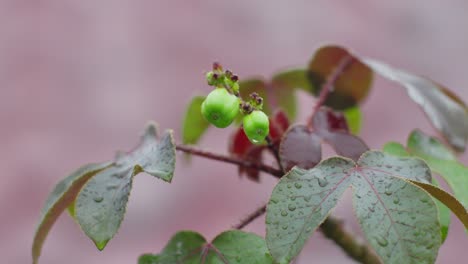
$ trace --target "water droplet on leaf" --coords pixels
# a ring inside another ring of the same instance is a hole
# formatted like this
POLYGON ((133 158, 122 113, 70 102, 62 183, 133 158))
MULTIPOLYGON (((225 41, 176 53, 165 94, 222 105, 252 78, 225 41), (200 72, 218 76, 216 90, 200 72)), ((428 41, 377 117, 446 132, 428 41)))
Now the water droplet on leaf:
POLYGON ((318 178, 318 183, 320 187, 324 187, 328 185, 328 181, 326 179, 322 178, 318 178))
POLYGON ((385 247, 388 245, 388 240, 382 236, 376 236, 375 238, 377 242, 380 246, 385 247))

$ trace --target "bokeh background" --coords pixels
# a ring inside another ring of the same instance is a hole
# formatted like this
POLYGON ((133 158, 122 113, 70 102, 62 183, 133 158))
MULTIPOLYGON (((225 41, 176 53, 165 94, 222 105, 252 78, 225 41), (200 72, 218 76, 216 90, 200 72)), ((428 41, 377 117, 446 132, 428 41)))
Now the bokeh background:
MULTIPOLYGON (((156 120, 162 128, 174 128, 178 140, 185 107, 192 95, 208 93, 203 74, 217 59, 243 77, 254 75, 271 76, 275 71, 289 67, 305 65, 315 50, 322 44, 332 43, 344 45, 360 54, 380 59, 408 70, 428 76, 446 85, 468 102, 467 84, 468 36, 465 32, 468 25, 468 2, 463 0, 440 1, 418 0, 293 1, 249 0, 223 1, 78 0, 0 0, 0 263, 31 263, 30 249, 40 210, 49 192, 60 179, 84 163, 111 159, 117 149, 131 149, 148 120, 156 120)), ((174 180, 171 185, 142 174, 136 178, 126 216, 119 232, 103 252, 99 253, 68 215, 64 214, 53 228, 44 246, 41 263, 135 263, 140 253, 159 251, 174 232, 183 229, 193 229, 202 233, 209 239, 232 225, 267 200, 276 180, 263 174, 260 185, 238 177, 234 166, 193 158, 191 165, 179 159, 174 180)), ((372 92, 363 107, 365 119, 362 135, 372 148, 380 148, 386 141, 395 140, 402 142, 413 128, 420 128, 431 134, 435 133, 420 110, 406 97, 403 89, 378 77, 372 92)), ((310 240, 296 263, 354 263, 330 242, 317 232, 310 240)), ((461 224, 454 219, 447 241, 440 250, 437 263, 458 263, 468 257, 468 239, 461 224)), ((225 130, 210 130, 199 145, 218 152, 226 152, 226 140, 230 134, 225 130)), ((346 220, 347 229, 359 234, 349 201, 345 199, 333 213, 346 220)), ((314 101, 311 97, 300 93, 301 122, 307 117, 314 101)), ((245 229, 264 235, 263 217, 245 229)), ((461 158, 467 164, 467 154, 461 158)))

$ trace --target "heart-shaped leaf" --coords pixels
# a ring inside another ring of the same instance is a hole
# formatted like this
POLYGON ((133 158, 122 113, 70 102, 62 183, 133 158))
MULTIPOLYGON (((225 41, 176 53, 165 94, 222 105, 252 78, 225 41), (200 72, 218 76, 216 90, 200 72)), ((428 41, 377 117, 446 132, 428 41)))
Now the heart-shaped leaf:
POLYGON ((421 107, 436 129, 440 130, 448 142, 458 151, 464 151, 468 135, 468 110, 463 101, 446 88, 441 85, 426 78, 397 69, 378 61, 371 59, 363 59, 363 61, 377 73, 390 80, 398 83, 405 87, 410 98, 421 107))
MULTIPOLYGON (((439 215, 439 219, 441 226, 441 237, 443 243, 447 236, 450 223, 450 210, 441 202, 437 199, 433 198, 437 206, 439 215)), ((390 154, 402 157, 406 157, 411 156, 402 145, 398 143, 391 142, 384 145, 383 151, 390 154)), ((432 178, 432 182, 434 186, 439 186, 438 181, 434 178, 432 178)))
POLYGON ((345 116, 342 113, 333 111, 328 108, 322 107, 315 115, 312 121, 312 126, 316 134, 333 147, 337 154, 356 160, 360 157, 360 155, 369 149, 368 147, 360 138, 348 133, 348 127, 345 116))
POLYGON ((307 126, 301 125, 294 125, 289 128, 284 135, 280 145, 279 152, 280 158, 283 168, 287 171, 296 166, 307 169, 313 167, 321 161, 321 138, 311 131, 307 126))
POLYGON ((434 263, 440 243, 440 226, 438 220, 436 205, 426 192, 404 178, 430 178, 429 169, 421 160, 409 158, 401 158, 398 163, 389 165, 387 159, 396 157, 376 151, 368 151, 356 163, 350 159, 335 157, 323 161, 312 169, 306 170, 295 167, 283 177, 274 189, 267 207, 266 223, 267 227, 266 241, 272 255, 278 263, 288 263, 299 253, 307 239, 326 218, 346 189, 351 186, 353 190, 353 204, 361 226, 368 240, 385 263, 434 263))
POLYGON ((348 133, 348 128, 345 117, 342 113, 332 111, 330 108, 322 107, 313 117, 311 126, 299 125, 291 126, 285 133, 280 144, 279 151, 280 158, 283 168, 288 170, 295 166, 305 169, 310 169, 320 162, 321 158, 321 142, 324 141, 331 145, 336 150, 337 154, 357 160, 361 154, 368 150, 367 145, 359 138, 348 133))
POLYGON ((181 231, 174 235, 165 247, 160 254, 156 255, 150 254, 141 255, 137 263, 142 264, 173 264, 177 263, 192 264, 200 264, 200 257, 202 253, 207 241, 203 236, 196 232, 190 231, 181 231))
POLYGON ((90 164, 83 166, 61 181, 55 186, 54 190, 50 193, 42 210, 38 227, 37 227, 33 242, 32 251, 33 263, 37 263, 40 255, 42 247, 46 237, 52 226, 61 214, 75 199, 83 185, 93 176, 109 167, 111 163, 102 163, 98 164, 90 164))
POLYGON ((168 182, 172 180, 175 164, 175 146, 171 131, 165 132, 159 140, 157 137, 157 129, 155 125, 151 124, 147 127, 140 144, 135 150, 127 154, 122 154, 117 157, 113 166, 96 174, 93 178, 86 183, 76 199, 75 206, 75 210, 76 218, 82 229, 95 243, 99 250, 102 250, 118 230, 123 219, 134 176, 142 171, 168 182))
POLYGON ((463 204, 465 208, 468 208, 468 167, 460 163, 450 150, 445 147, 442 143, 435 138, 427 136, 419 130, 415 130, 410 135, 407 142, 407 148, 410 153, 425 160, 433 171, 443 177, 447 182, 454 192, 454 196, 463 204))
POLYGON ((334 89, 327 98, 324 104, 333 108, 333 109, 342 110, 352 107, 363 101, 367 96, 372 84, 373 74, 370 68, 365 64, 360 61, 344 48, 337 46, 324 46, 317 50, 308 67, 308 76, 312 86, 312 90, 315 95, 320 94, 321 89, 327 78, 339 64, 343 58, 350 56, 353 58, 351 63, 340 75, 334 85, 334 89))
POLYGON ((196 144, 211 124, 201 115, 201 106, 206 97, 202 96, 195 96, 191 101, 188 107, 183 121, 182 130, 182 140, 184 144, 196 144))
POLYGON ((463 164, 459 163, 450 151, 441 143, 436 139, 428 136, 415 129, 411 134, 408 140, 408 145, 407 149, 397 143, 388 143, 384 148, 385 151, 395 153, 404 153, 404 151, 410 154, 421 158, 425 160, 433 171, 443 177, 454 191, 455 198, 435 186, 426 181, 419 181, 416 179, 411 179, 419 186, 441 201, 460 219, 468 230, 468 214, 467 210, 468 196, 465 189, 468 188, 468 169, 463 164))
POLYGON ((378 156, 383 154, 379 152, 367 152, 359 159, 365 161, 364 165, 370 166, 385 167, 386 169, 381 172, 404 178, 408 180, 412 183, 423 189, 434 197, 440 201, 452 211, 465 226, 468 230, 468 213, 465 207, 454 197, 450 194, 432 184, 431 171, 430 169, 424 161, 420 159, 408 158, 399 158, 392 155, 388 155, 383 159, 379 159, 378 156), (409 167, 410 171, 404 171, 405 165, 403 164, 408 164, 409 160, 412 160, 412 165, 409 167))
POLYGON ((145 254, 139 258, 139 264, 172 264, 176 263, 191 264, 250 263, 265 264, 273 264, 273 260, 267 249, 264 239, 254 234, 235 230, 231 230, 222 233, 215 238, 211 243, 207 243, 204 237, 195 232, 189 231, 184 231, 177 233, 159 255, 145 254))

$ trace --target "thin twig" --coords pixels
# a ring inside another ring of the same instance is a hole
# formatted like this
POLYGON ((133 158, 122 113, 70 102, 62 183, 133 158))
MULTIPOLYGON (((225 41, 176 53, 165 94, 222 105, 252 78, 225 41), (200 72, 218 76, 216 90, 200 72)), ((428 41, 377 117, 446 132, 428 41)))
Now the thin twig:
POLYGON ((270 137, 268 135, 265 139, 268 145, 268 147, 273 154, 280 169, 280 170, 284 172, 284 169, 282 165, 279 153, 279 151, 274 145, 270 137))
POLYGON ((323 85, 316 103, 314 107, 310 118, 308 123, 308 127, 311 128, 312 123, 313 119, 320 108, 325 102, 328 96, 333 90, 334 84, 349 65, 353 62, 354 58, 348 54, 340 60, 339 64, 335 68, 327 78, 323 85))
POLYGON ((278 178, 279 178, 283 175, 282 171, 273 167, 264 164, 242 159, 226 156, 219 154, 214 153, 207 151, 184 145, 176 145, 176 149, 183 152, 190 154, 224 162, 238 165, 243 167, 250 168, 265 172, 270 174, 278 178))
POLYGON ((233 228, 238 229, 242 229, 249 224, 262 215, 266 212, 266 206, 267 206, 266 204, 261 207, 257 208, 255 211, 250 214, 238 224, 233 227, 233 228))

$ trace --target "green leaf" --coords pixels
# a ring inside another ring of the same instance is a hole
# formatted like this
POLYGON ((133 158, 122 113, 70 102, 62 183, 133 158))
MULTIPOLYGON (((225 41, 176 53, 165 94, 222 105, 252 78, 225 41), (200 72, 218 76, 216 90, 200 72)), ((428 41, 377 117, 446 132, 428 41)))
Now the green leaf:
POLYGON ((395 157, 376 151, 368 151, 362 155, 357 164, 349 159, 334 157, 323 161, 312 169, 304 170, 296 167, 283 177, 274 189, 267 208, 266 224, 267 228, 266 241, 272 255, 278 263, 289 263, 299 253, 307 239, 326 218, 346 189, 351 186, 353 190, 353 205, 362 228, 368 240, 385 263, 434 263, 440 243, 440 226, 438 220, 436 205, 426 192, 406 179, 425 179, 429 170, 421 160, 406 158, 393 164, 395 157))
MULTIPOLYGON (((436 199, 434 199, 434 203, 435 202, 438 209, 439 217, 439 221, 441 225, 441 237, 442 243, 444 243, 446 238, 447 237, 450 224, 450 209, 446 207, 443 203, 436 199)), ((440 185, 438 181, 434 178, 432 180, 432 184, 436 186, 440 185)))
POLYGON ((409 152, 416 156, 425 160, 433 172, 438 174, 445 179, 453 191, 456 198, 460 200, 464 207, 468 209, 468 167, 458 162, 456 158, 450 150, 445 147, 442 143, 435 138, 427 136, 419 130, 415 130, 409 136, 407 144, 409 152))
POLYGON ((343 110, 354 106, 362 102, 367 96, 370 90, 373 78, 373 74, 372 70, 344 48, 339 46, 324 46, 317 50, 309 64, 308 69, 308 77, 312 87, 313 95, 319 95, 323 85, 326 80, 343 58, 349 56, 353 57, 353 61, 340 75, 334 86, 334 90, 330 93, 324 104, 338 110, 343 110))
POLYGON ((46 237, 52 226, 63 211, 71 204, 72 204, 83 185, 92 177, 109 166, 111 163, 101 163, 99 164, 90 164, 83 166, 61 181, 55 186, 54 190, 50 193, 42 210, 38 227, 37 227, 33 242, 32 251, 33 263, 37 263, 40 255, 42 247, 46 237))
POLYGON ((453 147, 459 151, 464 151, 466 143, 468 139, 468 109, 461 99, 443 86, 429 79, 394 68, 384 63, 371 59, 365 59, 362 61, 380 75, 405 87, 410 98, 421 107, 431 122, 442 134, 453 147))
POLYGON ((213 240, 212 245, 216 248, 208 257, 207 263, 214 264, 239 263, 273 264, 273 260, 269 252, 264 239, 257 235, 236 230, 230 230, 222 233, 213 240))
POLYGON ((176 263, 193 264, 199 264, 201 255, 206 244, 206 241, 204 237, 198 233, 191 231, 181 231, 174 235, 166 246, 159 255, 146 254, 140 257, 138 263, 141 264, 172 264, 176 263))
POLYGON ((201 111, 201 105, 206 98, 203 96, 197 96, 193 98, 188 107, 184 119, 182 129, 182 140, 184 144, 196 144, 208 128, 210 125, 208 121, 202 116, 201 111))
POLYGON ((268 251, 264 239, 254 234, 235 230, 230 230, 222 233, 215 238, 212 243, 207 243, 205 239, 198 233, 190 231, 182 231, 173 236, 167 245, 159 255, 145 254, 139 258, 139 264, 172 264, 176 263, 191 264, 215 264, 240 263, 273 264, 272 258, 268 251))
MULTIPOLYGON (((441 235, 442 243, 444 242, 448 233, 450 222, 450 210, 441 202, 434 198, 433 199, 437 206, 439 215, 439 219, 441 226, 441 235)), ((397 156, 402 157, 407 157, 411 155, 406 151, 403 145, 395 142, 389 142, 383 148, 384 152, 397 156)), ((438 181, 434 178, 432 178, 432 185, 439 186, 438 181)))
POLYGON ((386 153, 397 156, 406 157, 411 156, 407 151, 404 146, 399 143, 395 142, 389 142, 384 145, 383 150, 386 153))
POLYGON ((362 113, 359 107, 355 106, 344 110, 343 113, 345 116, 349 129, 352 134, 357 135, 360 133, 362 124, 362 113))
MULTIPOLYGON (((410 179, 420 187, 424 189, 450 209, 459 219, 468 230, 468 214, 467 210, 468 196, 466 192, 468 185, 468 178, 467 180, 468 170, 464 165, 456 161, 455 156, 436 139, 425 135, 421 132, 415 129, 411 134, 408 140, 408 147, 407 151, 411 154, 423 159, 430 167, 432 171, 443 177, 454 191, 454 197, 437 187, 432 185, 429 181, 420 181, 417 179, 410 179)), ((393 151, 396 147, 396 143, 386 144, 384 149, 393 151)), ((405 149, 400 144, 400 149, 405 149)))
POLYGON ((99 250, 102 250, 110 239, 116 234, 124 217, 126 206, 132 185, 133 177, 140 172, 145 172, 169 183, 172 179, 175 165, 175 146, 171 131, 166 131, 158 141, 157 136, 157 130, 154 124, 147 125, 147 127, 140 144, 135 150, 127 154, 122 154, 117 157, 113 166, 98 173, 90 180, 84 186, 76 199, 75 206, 76 219, 87 236, 93 240, 99 250))
POLYGON ((291 69, 274 74, 271 82, 283 87, 287 87, 293 89, 300 89, 306 91, 310 93, 315 92, 312 90, 316 87, 312 87, 308 79, 307 73, 307 69, 301 68, 291 69))

